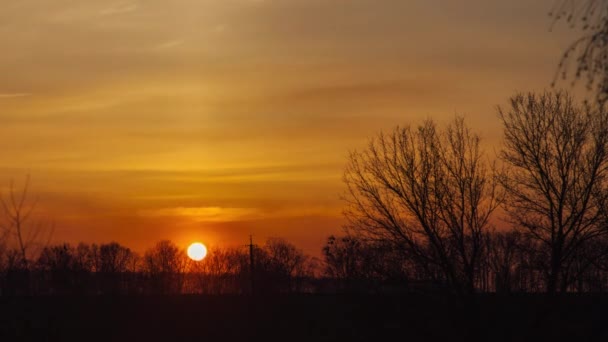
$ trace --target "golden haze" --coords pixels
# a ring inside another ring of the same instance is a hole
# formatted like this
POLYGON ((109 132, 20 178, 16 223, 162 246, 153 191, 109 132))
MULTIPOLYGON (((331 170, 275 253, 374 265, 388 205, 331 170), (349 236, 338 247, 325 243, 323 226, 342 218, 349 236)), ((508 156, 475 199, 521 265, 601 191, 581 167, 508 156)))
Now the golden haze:
POLYGON ((0 179, 5 188, 12 178, 19 184, 29 172, 33 190, 40 198, 39 214, 55 220, 54 241, 87 242, 117 241, 140 251, 161 239, 172 239, 185 248, 194 239, 213 245, 243 245, 251 233, 260 241, 269 236, 282 236, 316 255, 327 235, 341 231, 341 177, 348 150, 363 146, 366 138, 383 129, 433 116, 438 122, 463 113, 493 148, 500 137, 494 106, 503 103, 516 90, 542 90, 550 84, 559 56, 576 32, 549 32, 550 19, 545 15, 553 2, 523 0, 492 2, 473 0, 462 2, 395 1, 355 0, 346 2, 321 0, 131 1, 122 2, 25 0, 4 5, 0 17, 0 41, 4 42, 0 62, 0 179))

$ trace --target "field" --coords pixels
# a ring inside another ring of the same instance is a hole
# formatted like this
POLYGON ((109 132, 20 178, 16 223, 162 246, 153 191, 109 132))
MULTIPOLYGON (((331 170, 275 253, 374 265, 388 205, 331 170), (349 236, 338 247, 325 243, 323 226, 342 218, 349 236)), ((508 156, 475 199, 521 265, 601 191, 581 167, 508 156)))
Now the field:
POLYGON ((0 298, 0 335, 3 341, 21 340, 40 341, 281 341, 444 341, 470 340, 499 341, 608 341, 608 297, 592 296, 568 296, 553 298, 532 295, 518 296, 481 296, 465 303, 457 298, 433 296, 347 296, 295 295, 267 297, 222 296, 56 297, 28 297, 0 298))

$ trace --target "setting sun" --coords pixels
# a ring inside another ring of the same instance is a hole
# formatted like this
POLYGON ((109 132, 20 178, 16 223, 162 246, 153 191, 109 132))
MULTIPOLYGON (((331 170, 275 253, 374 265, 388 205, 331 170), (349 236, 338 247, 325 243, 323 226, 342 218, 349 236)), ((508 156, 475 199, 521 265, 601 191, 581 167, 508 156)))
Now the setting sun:
POLYGON ((190 245, 187 250, 187 253, 190 258, 195 261, 200 261, 204 259, 206 257, 207 253, 207 249, 205 245, 199 242, 195 242, 190 245))

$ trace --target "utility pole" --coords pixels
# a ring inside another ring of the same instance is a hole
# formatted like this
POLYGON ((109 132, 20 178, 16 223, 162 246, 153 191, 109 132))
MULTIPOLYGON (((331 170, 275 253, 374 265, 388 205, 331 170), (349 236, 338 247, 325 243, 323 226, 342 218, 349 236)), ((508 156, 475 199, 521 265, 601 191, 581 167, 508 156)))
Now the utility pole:
POLYGON ((254 247, 252 237, 252 235, 250 235, 249 253, 250 255, 250 277, 251 295, 255 295, 255 275, 254 270, 255 272, 254 265, 254 247))

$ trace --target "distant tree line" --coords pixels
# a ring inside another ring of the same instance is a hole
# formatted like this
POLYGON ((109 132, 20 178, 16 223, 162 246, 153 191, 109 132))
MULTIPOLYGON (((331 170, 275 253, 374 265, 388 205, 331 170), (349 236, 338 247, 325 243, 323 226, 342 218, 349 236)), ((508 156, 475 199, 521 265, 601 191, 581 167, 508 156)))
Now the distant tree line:
POLYGON ((482 292, 544 292, 553 294, 567 292, 605 292, 608 288, 608 113, 602 104, 578 103, 566 92, 515 94, 506 107, 498 107, 498 117, 503 127, 503 141, 496 158, 485 155, 480 135, 469 128, 462 117, 456 117, 444 127, 429 119, 416 126, 403 126, 374 136, 364 149, 352 152, 344 173, 346 223, 343 236, 330 236, 322 250, 321 260, 308 256, 290 242, 278 238, 268 239, 263 246, 214 249, 201 263, 188 259, 185 252, 169 241, 162 241, 140 255, 116 243, 102 244, 50 245, 43 240, 49 227, 32 223, 31 214, 34 206, 27 197, 28 182, 21 193, 10 187, 7 197, 2 198, 5 220, 0 238, 0 294, 169 294, 184 293, 225 294, 314 292, 319 293, 352 292, 368 293, 439 292, 467 295, 482 292))
POLYGON ((306 255, 292 244, 278 238, 269 238, 263 246, 254 248, 253 253, 254 264, 251 268, 248 248, 226 248, 211 250, 207 258, 199 262, 189 259, 184 251, 169 240, 161 241, 141 255, 115 242, 103 244, 61 244, 44 247, 37 258, 23 263, 18 249, 5 249, 0 256, 0 295, 7 295, 130 294, 251 294, 252 269, 256 288, 258 294, 270 293, 312 292, 318 269, 318 261, 306 255))
MULTIPOLYGON (((337 292, 376 293, 456 293, 454 289, 439 267, 435 268, 419 267, 404 254, 384 243, 378 243, 352 236, 335 237, 331 236, 325 248, 324 273, 331 280, 331 290, 337 292)), ((503 232, 491 232, 483 237, 487 252, 478 267, 478 274, 473 285, 476 293, 547 293, 548 259, 537 242, 528 235, 515 230, 503 232)), ((601 293, 608 292, 608 240, 604 237, 595 241, 587 243, 579 252, 564 265, 556 292, 586 292, 601 293)))

